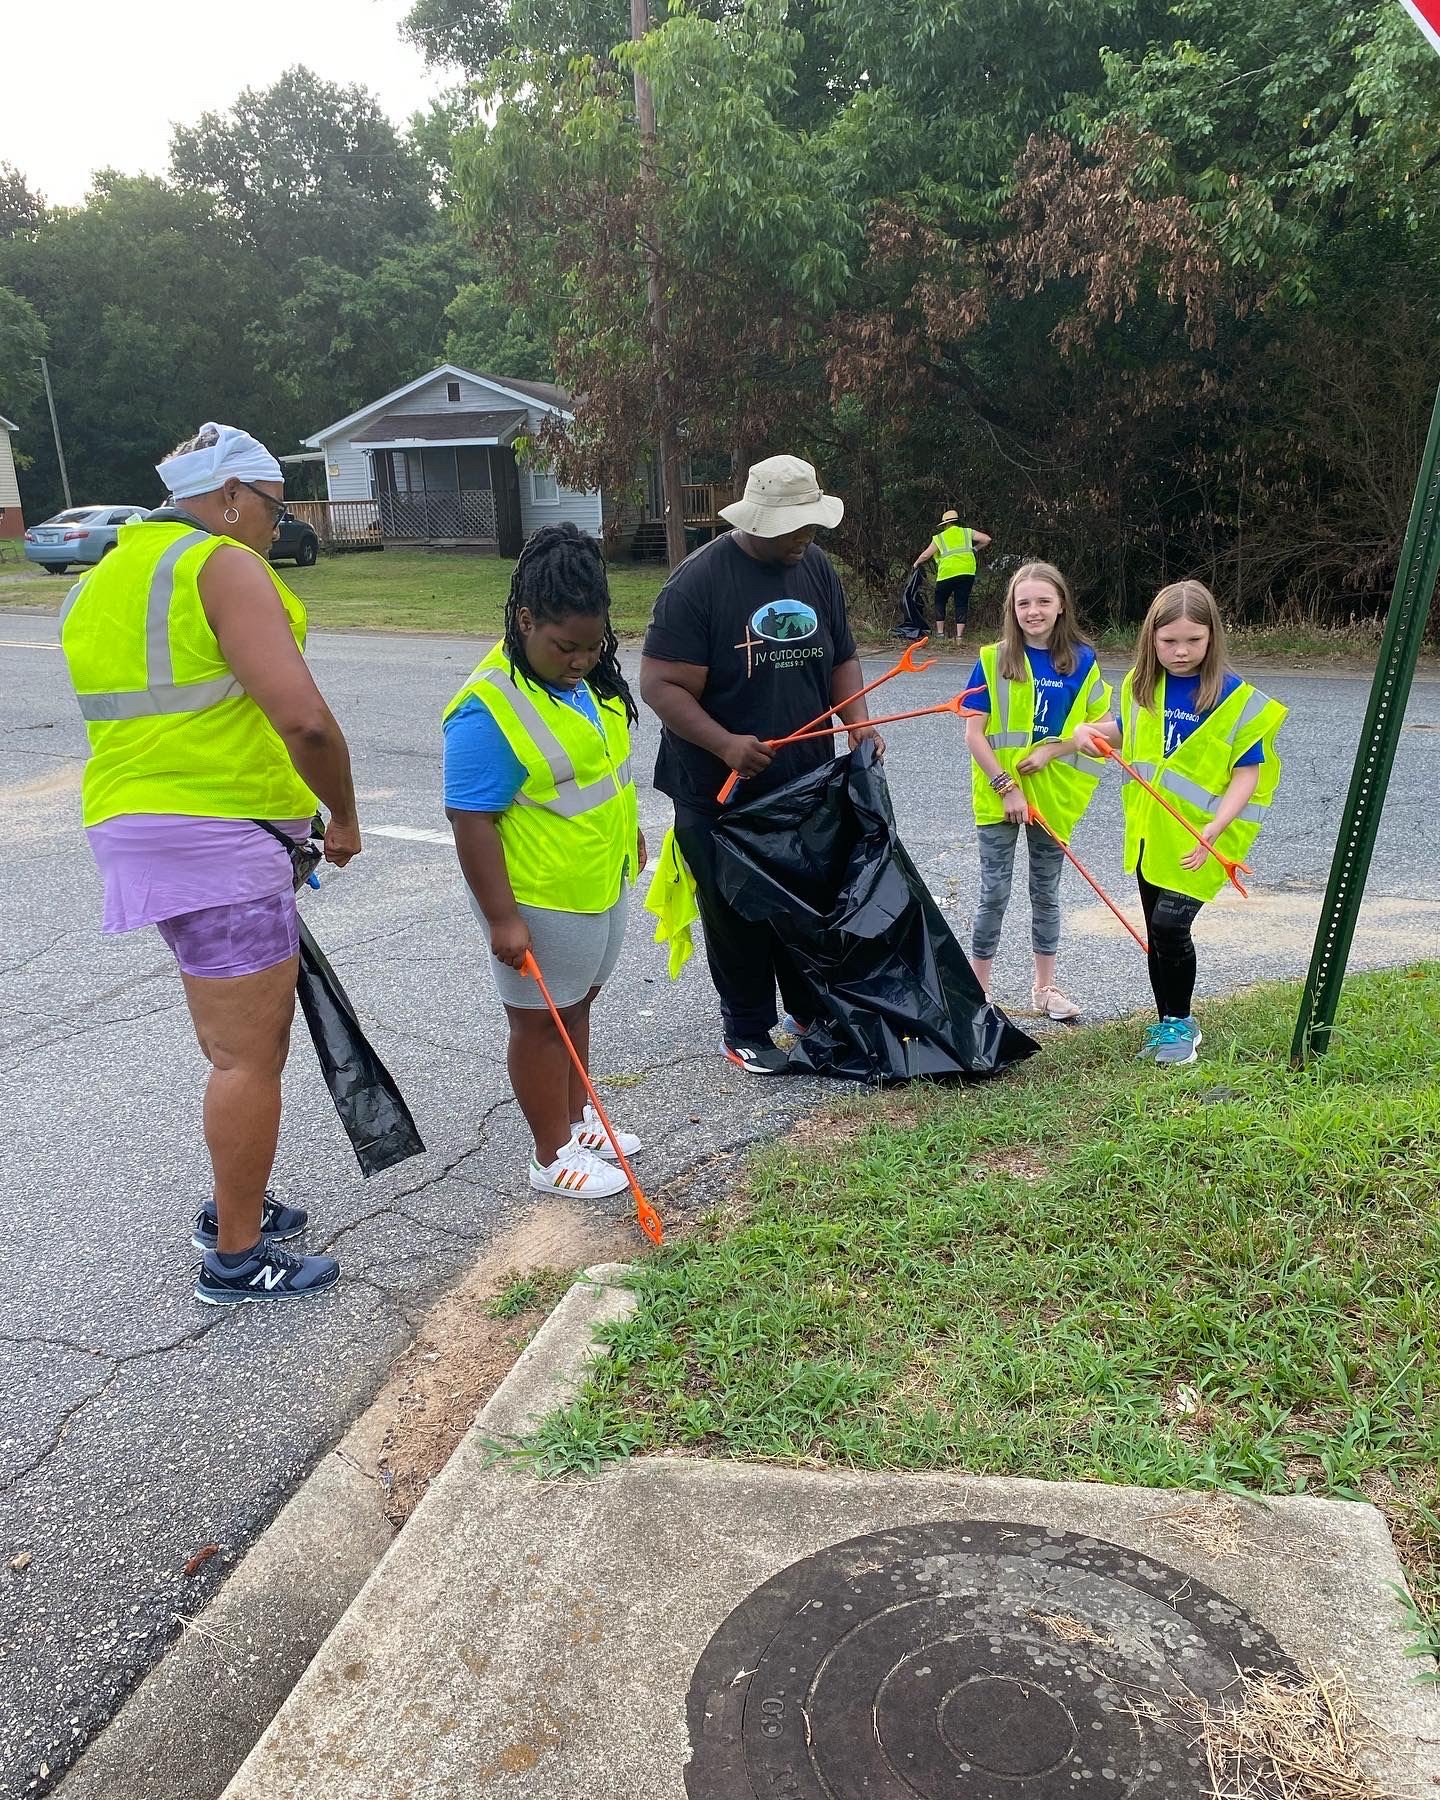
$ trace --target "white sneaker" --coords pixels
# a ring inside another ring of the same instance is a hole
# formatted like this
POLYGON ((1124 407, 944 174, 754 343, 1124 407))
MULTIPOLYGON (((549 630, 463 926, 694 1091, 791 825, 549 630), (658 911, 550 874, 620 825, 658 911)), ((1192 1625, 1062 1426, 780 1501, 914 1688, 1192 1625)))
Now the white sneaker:
MULTIPOLYGON (((572 1126, 572 1142, 584 1150, 612 1162, 616 1160, 610 1139, 593 1106, 587 1103, 584 1108, 582 1120, 572 1126)), ((643 1149, 642 1141, 633 1134, 617 1128, 615 1134, 621 1150, 628 1160, 643 1149)))
POLYGON ((1059 1022, 1072 1021, 1081 1016, 1081 1008, 1054 985, 1047 987, 1033 988, 1032 993, 1032 1002, 1034 1010, 1051 1020, 1059 1022))
POLYGON ((627 1190, 628 1182, 623 1172, 572 1142, 562 1147, 557 1157, 548 1167, 542 1168, 532 1155, 528 1175, 529 1185, 538 1191, 571 1194, 600 1198, 612 1196, 627 1190))

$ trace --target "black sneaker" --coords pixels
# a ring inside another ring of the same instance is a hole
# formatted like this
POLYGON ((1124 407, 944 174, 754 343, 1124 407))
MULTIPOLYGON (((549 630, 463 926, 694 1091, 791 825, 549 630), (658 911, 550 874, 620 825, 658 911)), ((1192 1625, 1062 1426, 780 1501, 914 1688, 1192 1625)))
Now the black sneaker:
MULTIPOLYGON (((260 1234, 261 1243, 290 1240, 302 1233, 309 1221, 306 1209, 286 1206, 279 1202, 270 1190, 266 1190, 262 1207, 260 1234)), ((197 1215, 192 1232, 192 1245, 199 1250, 216 1250, 218 1243, 218 1221, 212 1200, 197 1215)))
POLYGON ((314 1297, 335 1286, 340 1272, 335 1258, 316 1255, 297 1255, 262 1241, 242 1265, 228 1269, 220 1264, 217 1253, 208 1251, 203 1258, 195 1290, 195 1300, 212 1305, 233 1305, 271 1300, 314 1297))
POLYGON ((750 1074, 779 1075, 791 1072, 788 1054, 773 1043, 768 1037, 749 1039, 727 1037, 723 1041, 724 1053, 729 1061, 750 1074))

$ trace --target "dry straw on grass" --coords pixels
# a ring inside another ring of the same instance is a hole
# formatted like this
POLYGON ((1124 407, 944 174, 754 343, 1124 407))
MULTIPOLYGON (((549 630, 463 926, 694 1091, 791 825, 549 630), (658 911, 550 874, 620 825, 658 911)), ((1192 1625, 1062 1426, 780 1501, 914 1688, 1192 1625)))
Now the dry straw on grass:
POLYGON ((1171 1699, 1172 1723, 1195 1733, 1191 1744, 1205 1753, 1215 1800, 1386 1800, 1386 1796, 1364 1774, 1357 1759, 1371 1735, 1342 1676, 1297 1685, 1277 1677, 1244 1675, 1216 1702, 1189 1695, 1171 1699))

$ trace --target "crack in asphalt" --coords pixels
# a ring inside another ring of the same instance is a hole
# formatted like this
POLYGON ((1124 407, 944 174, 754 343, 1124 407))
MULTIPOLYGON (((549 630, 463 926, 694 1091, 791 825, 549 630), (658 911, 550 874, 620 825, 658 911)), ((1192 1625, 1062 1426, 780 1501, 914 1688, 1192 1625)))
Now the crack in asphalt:
POLYGON ((418 1218, 398 1203, 423 1193, 456 1175, 470 1185, 480 1185, 459 1174, 464 1164, 486 1147, 486 1134, 491 1120, 502 1108, 516 1104, 513 1096, 505 1096, 492 1104, 482 1115, 476 1126, 476 1142, 413 1186, 398 1190, 381 1205, 341 1227, 324 1245, 325 1251, 332 1251, 348 1234, 387 1215, 402 1218, 422 1229, 441 1231, 469 1241, 483 1241, 439 1222, 418 1218))
MULTIPOLYGON (((0 1066, 0 1074, 9 1075, 41 1051, 127 1024, 137 1022, 185 1007, 184 994, 179 997, 132 1014, 122 1015, 114 1018, 77 1024, 75 1029, 58 1033, 49 1037, 19 1037, 5 1047, 19 1052, 10 1061, 0 1066)), ((157 979, 153 976, 141 980, 157 979)))
POLYGON ((79 934, 69 929, 58 933, 45 945, 16 962, 0 967, 0 978, 19 972, 53 951, 66 937, 79 934))
MULTIPOLYGON (((118 1355, 92 1350, 77 1344, 65 1343, 64 1347, 76 1350, 112 1365, 98 1386, 65 1409, 46 1447, 28 1464, 0 1482, 0 1496, 8 1493, 39 1470, 60 1448, 76 1418, 106 1394, 123 1371, 134 1364, 153 1357, 166 1355, 200 1341, 223 1322, 223 1311, 213 1319, 204 1320, 187 1332, 168 1343, 118 1355)), ((9 1338, 3 1341, 19 1343, 57 1341, 9 1338)))

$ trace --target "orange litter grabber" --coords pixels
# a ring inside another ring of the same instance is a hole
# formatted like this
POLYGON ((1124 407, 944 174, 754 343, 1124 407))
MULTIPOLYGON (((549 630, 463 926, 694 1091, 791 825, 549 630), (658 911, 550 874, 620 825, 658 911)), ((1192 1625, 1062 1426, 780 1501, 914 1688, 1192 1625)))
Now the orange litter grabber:
POLYGON ((536 981, 549 1011, 609 1140, 615 1155, 627 1179, 635 1200, 637 1221, 640 1230, 657 1246, 663 1242, 663 1228, 659 1215, 645 1197, 621 1148, 616 1134, 580 1057, 553 1001, 532 952, 527 949, 520 972, 536 981))
MULTIPOLYGON (((964 703, 971 694, 982 691, 979 687, 968 689, 944 701, 921 708, 862 721, 864 725, 876 726, 949 712, 962 716, 965 711, 964 703)), ((842 725, 816 730, 808 729, 778 741, 778 746, 835 735, 852 728, 842 725)))
MULTIPOLYGON (((922 672, 932 666, 936 659, 928 659, 917 663, 913 658, 928 642, 927 635, 909 644, 893 668, 863 687, 840 704, 848 704, 871 693, 880 686, 901 674, 922 672)), ((834 706, 799 728, 798 732, 784 738, 768 741, 768 747, 775 749, 791 742, 825 723, 836 712, 834 706)), ((731 771, 717 796, 719 804, 726 804, 742 778, 738 772, 731 771)))
POLYGON ((1253 872, 1247 862, 1228 859, 1196 829, 1157 788, 1144 777, 1103 739, 1096 737, 1094 741, 1101 754, 1110 759, 1117 761, 1130 777, 1138 782, 1148 794, 1185 828, 1201 847, 1217 860, 1225 870, 1228 880, 1244 898, 1248 898, 1248 892, 1238 879, 1237 869, 1249 874, 1253 872))
POLYGON ((1105 891, 1049 824, 1040 812, 1027 798, 1027 821, 1041 826, 1061 850, 1066 858, 1125 928, 1140 947, 1148 955, 1149 947, 1145 938, 1140 935, 1117 904, 1105 891))

